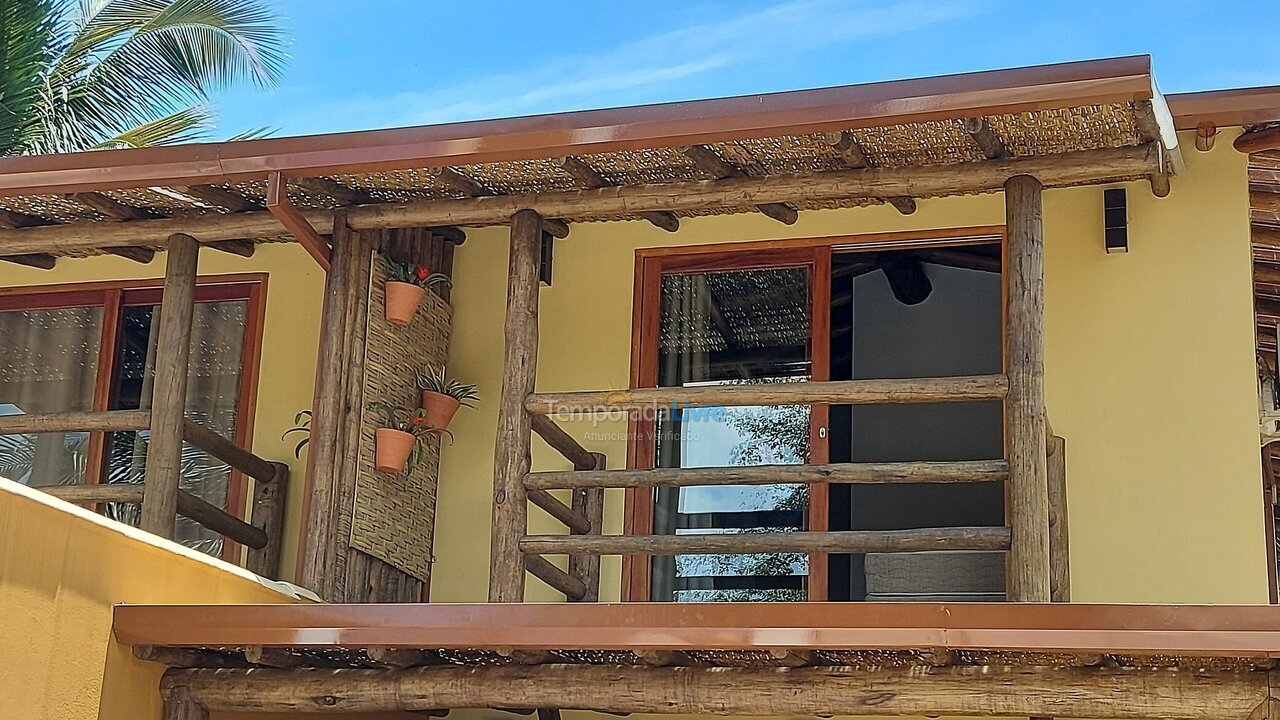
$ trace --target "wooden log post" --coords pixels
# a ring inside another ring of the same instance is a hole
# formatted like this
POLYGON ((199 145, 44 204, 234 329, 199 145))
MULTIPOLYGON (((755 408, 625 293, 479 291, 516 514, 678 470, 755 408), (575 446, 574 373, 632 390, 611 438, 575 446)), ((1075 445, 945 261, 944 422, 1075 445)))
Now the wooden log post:
POLYGON ((199 243, 190 235, 176 234, 169 237, 165 279, 158 322, 156 363, 151 401, 151 421, 145 469, 144 490, 140 526, 143 530, 168 539, 174 538, 177 511, 191 335, 199 243))
POLYGON ((519 543, 527 531, 527 501, 523 478, 529 471, 532 433, 530 416, 524 405, 535 388, 538 327, 539 262, 543 219, 533 210, 521 209, 512 216, 505 334, 504 379, 498 410, 498 424, 495 448, 489 602, 522 602, 524 598, 525 562, 519 543))
POLYGON ((1007 599, 1016 602, 1048 602, 1050 598, 1049 527, 1044 389, 1044 266, 1042 212, 1042 184, 1034 177, 1021 175, 1010 178, 1005 185, 1007 249, 1007 275, 1005 365, 1009 386, 1005 401, 1005 446, 1009 468, 1007 517, 1011 532, 1011 546, 1007 561, 1007 599))
POLYGON ((245 568, 259 575, 276 579, 280 573, 280 562, 284 536, 285 500, 288 485, 289 467, 283 463, 273 462, 274 476, 269 480, 254 478, 251 505, 251 523, 266 534, 267 543, 262 549, 248 549, 245 568))
MULTIPOLYGON (((585 602, 595 602, 599 601, 600 575, 600 555, 578 553, 568 556, 568 573, 582 583, 586 591, 580 601, 585 602)), ((603 535, 603 523, 605 490, 602 486, 595 488, 579 488, 572 491, 572 507, 575 512, 587 518, 589 525, 588 535, 603 535)), ((606 456, 601 453, 592 453, 595 471, 604 471, 606 467, 606 456)))
POLYGON ((336 501, 341 480, 335 472, 340 452, 340 433, 344 419, 343 389, 349 354, 344 344, 346 308, 355 294, 368 290, 352 287, 349 267, 356 261, 359 245, 347 224, 345 209, 334 213, 331 264, 326 280, 320 323, 320 343, 318 353, 303 511, 303 528, 298 556, 297 581, 330 602, 336 600, 336 501))
POLYGON ((1047 485, 1049 514, 1050 592, 1052 602, 1070 602, 1070 563, 1065 454, 1065 439, 1058 436, 1051 436, 1048 441, 1049 451, 1047 462, 1047 485))

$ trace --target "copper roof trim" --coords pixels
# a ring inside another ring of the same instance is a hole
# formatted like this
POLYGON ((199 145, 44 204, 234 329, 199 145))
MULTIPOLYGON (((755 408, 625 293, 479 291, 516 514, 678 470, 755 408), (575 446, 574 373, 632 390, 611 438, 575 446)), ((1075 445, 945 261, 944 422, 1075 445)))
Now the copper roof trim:
POLYGON ((275 170, 294 177, 558 157, 562 155, 673 146, 964 117, 1148 100, 1154 95, 1148 55, 748 96, 406 128, 139 149, 114 150, 0 159, 0 196, 30 195, 98 189, 212 183, 264 177, 275 170))
POLYGON ((255 645, 325 649, 374 647, 567 650, 647 649, 673 650, 826 649, 976 649, 1006 651, 1255 657, 1280 657, 1280 606, 1232 606, 968 603, 836 603, 682 604, 630 603, 622 604, 518 604, 117 606, 113 628, 119 642, 132 645, 228 647, 255 645))
POLYGON ((1256 125, 1280 121, 1280 86, 1259 87, 1188 93, 1168 94, 1165 98, 1174 117, 1175 125, 1178 130, 1194 130, 1201 122, 1210 122, 1219 127, 1256 125))

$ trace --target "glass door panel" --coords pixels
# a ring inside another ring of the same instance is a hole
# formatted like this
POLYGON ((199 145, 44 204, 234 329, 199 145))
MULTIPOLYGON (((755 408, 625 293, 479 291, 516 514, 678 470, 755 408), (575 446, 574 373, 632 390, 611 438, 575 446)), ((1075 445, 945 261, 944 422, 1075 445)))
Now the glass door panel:
MULTIPOLYGON (((0 312, 0 415, 84 411, 92 410, 103 317, 103 307, 66 307, 60 308, 0 312)), ((33 486, 77 484, 85 481, 90 434, 78 432, 0 436, 0 476, 33 486)))
MULTIPOLYGON (((804 266, 669 274, 661 278, 657 385, 683 387, 808 381, 813 377, 811 357, 811 267, 804 266)), ((658 413, 654 467, 719 467, 803 463, 809 462, 811 413, 809 406, 673 408, 658 413)), ((808 486, 781 485, 659 488, 652 493, 654 534, 784 532, 805 529, 809 505, 808 486)), ((658 601, 742 601, 807 599, 808 556, 797 553, 743 555, 687 555, 652 559, 651 599, 658 601)))
MULTIPOLYGON (((194 311, 185 416, 228 438, 235 439, 248 301, 197 302, 194 311)), ((124 307, 117 363, 118 369, 112 396, 112 409, 146 409, 150 403, 156 348, 158 306, 150 304, 124 307)), ((231 472, 228 465, 189 444, 183 444, 181 488, 236 515, 237 508, 228 508, 231 472)), ((109 443, 106 482, 142 483, 145 469, 147 431, 132 433, 113 433, 109 443)), ((181 516, 178 520, 176 540, 214 555, 221 553, 222 537, 181 516)), ((119 520, 136 521, 137 506, 119 506, 109 509, 119 520)))

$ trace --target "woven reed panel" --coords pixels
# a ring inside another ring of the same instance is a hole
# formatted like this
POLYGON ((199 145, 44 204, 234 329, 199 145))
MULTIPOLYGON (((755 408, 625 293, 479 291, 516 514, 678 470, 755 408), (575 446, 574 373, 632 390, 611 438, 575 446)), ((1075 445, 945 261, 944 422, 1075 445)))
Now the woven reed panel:
POLYGON ((427 458, 413 473, 392 475, 374 470, 374 434, 377 427, 377 414, 366 409, 369 403, 382 400, 409 408, 418 407, 421 398, 415 383, 416 374, 427 364, 440 365, 446 361, 452 308, 433 292, 427 292, 410 327, 393 326, 386 320, 384 310, 386 269, 375 257, 372 273, 366 342, 365 379, 363 413, 350 545, 427 583, 430 578, 440 445, 437 437, 427 439, 427 458))

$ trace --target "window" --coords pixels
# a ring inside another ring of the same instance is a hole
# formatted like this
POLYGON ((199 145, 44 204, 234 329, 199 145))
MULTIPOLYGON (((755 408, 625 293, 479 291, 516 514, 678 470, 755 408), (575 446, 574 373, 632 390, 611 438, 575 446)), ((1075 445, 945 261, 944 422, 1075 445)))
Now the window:
MULTIPOLYGON (((637 289, 637 334, 632 381, 637 388, 974 375, 1002 372, 1002 291, 1000 228, 922 236, 873 236, 865 242, 803 241, 641 251, 637 289)), ((633 421, 630 467, 676 468, 926 460, 951 461, 1000 458, 1003 453, 1003 415, 1000 402, 959 402, 921 405, 836 405, 663 409, 633 421)), ((697 555, 625 558, 627 599, 658 601, 945 600, 998 600, 1003 598, 1003 553, 925 553, 697 555)), ((879 530, 1004 525, 1003 488, 998 482, 960 485, 894 484, 737 485, 666 487, 631 491, 628 532, 641 534, 729 534, 800 531, 879 530)))
MULTIPOLYGON (((150 399, 161 288, 152 283, 136 282, 8 289, 0 298, 0 414, 147 409, 150 399)), ((255 391, 265 276, 253 275, 202 279, 197 288, 186 404, 188 417, 247 447, 251 432, 251 404, 255 391)), ((148 432, 60 433, 0 436, 0 475, 33 486, 104 483, 139 483, 143 480, 148 432)), ((223 463, 189 445, 184 445, 182 488, 237 516, 243 516, 242 479, 223 463)), ((235 548, 224 546, 221 537, 180 516, 176 539, 210 554, 231 557, 235 548)), ((102 511, 118 520, 137 524, 139 509, 136 505, 107 504, 102 511)))

